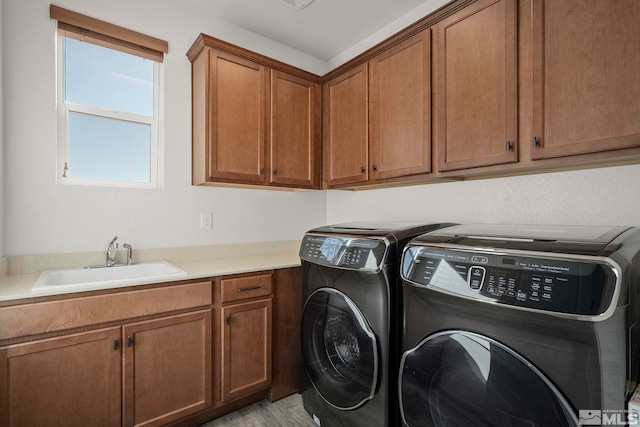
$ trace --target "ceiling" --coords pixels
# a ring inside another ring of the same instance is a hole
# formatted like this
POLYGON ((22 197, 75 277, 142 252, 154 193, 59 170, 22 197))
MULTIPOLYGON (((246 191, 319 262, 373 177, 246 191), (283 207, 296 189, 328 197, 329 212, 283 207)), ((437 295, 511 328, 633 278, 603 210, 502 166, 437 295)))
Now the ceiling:
POLYGON ((215 17, 324 61, 328 61, 371 36, 418 7, 434 10, 443 4, 443 0, 315 0, 304 8, 298 9, 280 0, 180 0, 180 4, 207 16, 215 17))

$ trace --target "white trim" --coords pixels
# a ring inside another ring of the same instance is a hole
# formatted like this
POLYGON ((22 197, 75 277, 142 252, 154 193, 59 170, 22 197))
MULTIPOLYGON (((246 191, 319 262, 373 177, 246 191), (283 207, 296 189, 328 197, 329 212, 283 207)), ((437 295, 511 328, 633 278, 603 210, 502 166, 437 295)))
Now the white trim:
POLYGON ((163 76, 161 64, 153 60, 153 115, 151 116, 101 108, 89 105, 79 104, 65 101, 65 35, 57 35, 57 58, 58 62, 57 71, 57 100, 56 104, 58 117, 57 143, 56 180, 57 184, 70 185, 155 189, 160 188, 163 183, 160 164, 163 157, 163 151, 160 146, 163 141, 163 133, 160 125, 163 117, 164 97, 159 85, 163 76), (65 166, 68 162, 69 150, 69 144, 68 125, 70 112, 74 112, 129 122, 150 125, 149 166, 149 182, 143 182, 76 178, 69 176, 64 176, 65 166))

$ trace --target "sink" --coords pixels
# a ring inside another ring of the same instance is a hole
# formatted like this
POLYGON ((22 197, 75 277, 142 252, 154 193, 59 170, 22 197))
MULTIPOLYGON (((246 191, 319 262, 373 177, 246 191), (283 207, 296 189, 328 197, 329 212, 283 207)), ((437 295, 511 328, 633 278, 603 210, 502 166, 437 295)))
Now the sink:
POLYGON ((159 261, 155 262, 151 262, 128 265, 118 265, 110 267, 92 268, 76 268, 68 269, 46 270, 41 273, 32 290, 42 290, 63 287, 75 287, 118 284, 126 284, 130 282, 143 281, 153 281, 182 276, 186 276, 188 273, 181 269, 165 261, 159 261))

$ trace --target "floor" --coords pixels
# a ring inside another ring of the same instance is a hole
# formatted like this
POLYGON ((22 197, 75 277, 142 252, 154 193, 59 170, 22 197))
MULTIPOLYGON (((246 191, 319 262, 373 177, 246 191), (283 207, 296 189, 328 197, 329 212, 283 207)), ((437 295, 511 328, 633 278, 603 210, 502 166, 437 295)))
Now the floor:
POLYGON ((295 394, 284 399, 271 403, 266 399, 250 406, 204 424, 199 427, 311 427, 318 427, 303 408, 302 399, 300 394, 295 394))

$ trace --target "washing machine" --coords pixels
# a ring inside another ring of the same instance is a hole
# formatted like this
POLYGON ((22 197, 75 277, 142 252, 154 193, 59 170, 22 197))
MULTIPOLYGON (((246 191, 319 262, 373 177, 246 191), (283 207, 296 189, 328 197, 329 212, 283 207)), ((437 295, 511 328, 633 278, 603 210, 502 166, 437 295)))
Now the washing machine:
POLYGON ((404 223, 353 222, 317 228, 305 234, 299 251, 303 270, 303 289, 304 303, 301 325, 301 338, 304 360, 310 384, 302 393, 304 407, 318 425, 325 427, 341 426, 358 427, 395 426, 399 424, 399 413, 397 405, 397 370, 400 352, 399 327, 401 284, 399 272, 400 259, 404 245, 414 237, 450 224, 421 225, 404 223))
POLYGON ((640 229, 624 227, 559 227, 474 224, 458 226, 432 232, 416 238, 406 246, 401 263, 404 296, 402 349, 398 380, 401 420, 407 426, 532 426, 627 425, 627 401, 638 380, 639 343, 638 316, 640 229))

